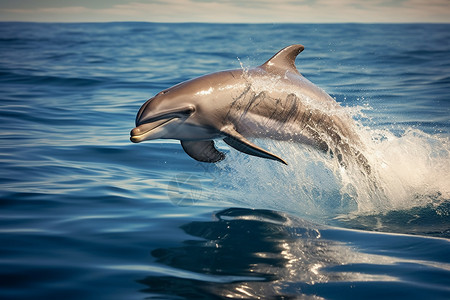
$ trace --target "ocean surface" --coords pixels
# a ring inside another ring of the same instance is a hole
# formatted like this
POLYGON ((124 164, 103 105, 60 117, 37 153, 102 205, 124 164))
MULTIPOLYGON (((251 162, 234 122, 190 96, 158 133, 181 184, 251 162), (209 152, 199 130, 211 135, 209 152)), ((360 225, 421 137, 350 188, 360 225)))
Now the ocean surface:
POLYGON ((1 23, 0 34, 0 299, 450 299, 450 24, 346 24, 284 25, 117 23, 76 24, 1 23), (376 177, 372 183, 344 168, 334 168, 326 156, 297 144, 265 140, 253 141, 288 160, 288 165, 243 154, 218 141, 217 145, 228 157, 218 164, 199 163, 185 154, 177 140, 159 140, 133 144, 128 139, 139 107, 156 93, 180 82, 211 72, 259 66, 286 45, 301 43, 306 47, 295 62, 300 73, 333 96, 355 120, 356 130, 368 148, 366 155, 376 177))

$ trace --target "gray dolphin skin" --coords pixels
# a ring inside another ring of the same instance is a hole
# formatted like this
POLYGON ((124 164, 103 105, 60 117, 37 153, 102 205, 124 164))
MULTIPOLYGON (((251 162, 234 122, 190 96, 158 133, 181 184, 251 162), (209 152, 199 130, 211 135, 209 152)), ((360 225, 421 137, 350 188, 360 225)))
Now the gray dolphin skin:
POLYGON ((366 159, 361 153, 362 144, 354 131, 354 121, 344 111, 335 100, 300 74, 295 65, 296 56, 305 49, 303 45, 292 45, 282 49, 265 63, 255 68, 224 71, 210 74, 181 83, 160 92, 142 105, 136 117, 136 126, 131 132, 131 141, 135 143, 157 139, 178 139, 187 154, 198 161, 213 163, 223 160, 226 156, 215 148, 214 140, 222 139, 231 147, 246 154, 274 160, 287 164, 282 158, 252 143, 248 138, 264 138, 301 143, 337 156, 341 165, 347 165, 351 157, 365 165, 365 170, 369 170, 366 159))

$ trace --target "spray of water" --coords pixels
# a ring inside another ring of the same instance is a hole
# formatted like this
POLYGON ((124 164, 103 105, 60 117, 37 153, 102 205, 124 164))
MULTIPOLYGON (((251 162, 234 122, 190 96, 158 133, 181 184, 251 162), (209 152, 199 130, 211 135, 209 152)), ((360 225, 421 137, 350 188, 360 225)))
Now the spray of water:
MULTIPOLYGON (((388 130, 373 129, 355 121, 355 129, 365 146, 364 154, 371 168, 370 174, 366 174, 359 164, 351 164, 344 166, 334 157, 306 146, 294 143, 268 140, 257 140, 256 143, 284 158, 290 165, 285 166, 276 162, 248 156, 231 150, 226 160, 219 164, 220 172, 218 181, 228 192, 231 200, 248 207, 282 210, 304 216, 318 217, 352 213, 376 213, 413 208, 418 206, 433 205, 437 206, 450 199, 450 147, 449 138, 425 133, 419 130, 408 128, 401 134, 395 134, 388 130)), ((361 108, 347 108, 349 114, 361 114, 361 108)), ((222 145, 226 152, 228 147, 222 145)))
MULTIPOLYGON (((382 209, 406 209, 417 206, 423 206, 435 200, 435 204, 450 199, 450 146, 448 138, 428 134, 416 129, 408 128, 399 136, 395 135, 387 130, 371 130, 367 128, 361 133, 368 148, 368 158, 377 172, 376 180, 382 194, 382 209)), ((370 204, 361 203, 361 208, 371 209, 370 204)))

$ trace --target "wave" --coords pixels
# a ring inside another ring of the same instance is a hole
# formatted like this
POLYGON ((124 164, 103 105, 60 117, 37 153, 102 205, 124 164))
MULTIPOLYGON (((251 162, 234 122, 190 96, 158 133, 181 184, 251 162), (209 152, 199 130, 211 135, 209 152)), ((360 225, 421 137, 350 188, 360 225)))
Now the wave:
POLYGON ((262 297, 266 299, 341 299, 355 298, 355 293, 362 296, 356 298, 367 298, 367 290, 371 289, 370 297, 378 299, 395 293, 409 299, 421 294, 434 298, 444 297, 448 292, 445 282, 438 279, 448 275, 447 241, 439 239, 341 230, 319 226, 287 215, 271 211, 231 208, 215 213, 213 221, 195 221, 179 226, 190 237, 179 245, 159 247, 150 253, 157 263, 147 266, 130 266, 135 270, 140 270, 145 277, 137 281, 145 286, 144 292, 164 298, 190 295, 197 299, 220 299, 224 298, 255 299, 262 297), (378 288, 381 284, 390 288, 378 288), (416 272, 421 275, 411 276, 416 272))
POLYGON ((61 86, 82 87, 90 87, 101 84, 107 82, 107 79, 97 78, 91 78, 69 77, 52 76, 46 75, 41 75, 21 74, 14 72, 0 72, 1 81, 8 83, 17 83, 26 84, 41 85, 45 84, 61 86))

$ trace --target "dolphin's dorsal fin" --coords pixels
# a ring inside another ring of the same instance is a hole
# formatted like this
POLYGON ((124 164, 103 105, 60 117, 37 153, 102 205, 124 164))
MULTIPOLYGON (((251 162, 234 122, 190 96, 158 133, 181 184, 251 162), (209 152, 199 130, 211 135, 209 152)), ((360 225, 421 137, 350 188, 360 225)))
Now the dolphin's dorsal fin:
POLYGON ((220 130, 227 136, 223 139, 227 144, 237 150, 247 154, 264 158, 269 159, 275 160, 287 165, 287 163, 281 158, 255 145, 246 139, 233 128, 230 126, 226 126, 220 130))
POLYGON ((271 58, 262 65, 260 66, 266 70, 277 69, 290 70, 299 73, 295 65, 295 60, 298 54, 304 50, 304 46, 299 44, 293 45, 285 47, 277 53, 271 58))
POLYGON ((185 152, 191 157, 198 161, 211 163, 215 163, 220 161, 225 158, 225 154, 219 151, 215 148, 214 141, 210 140, 206 141, 181 141, 181 144, 185 152))

